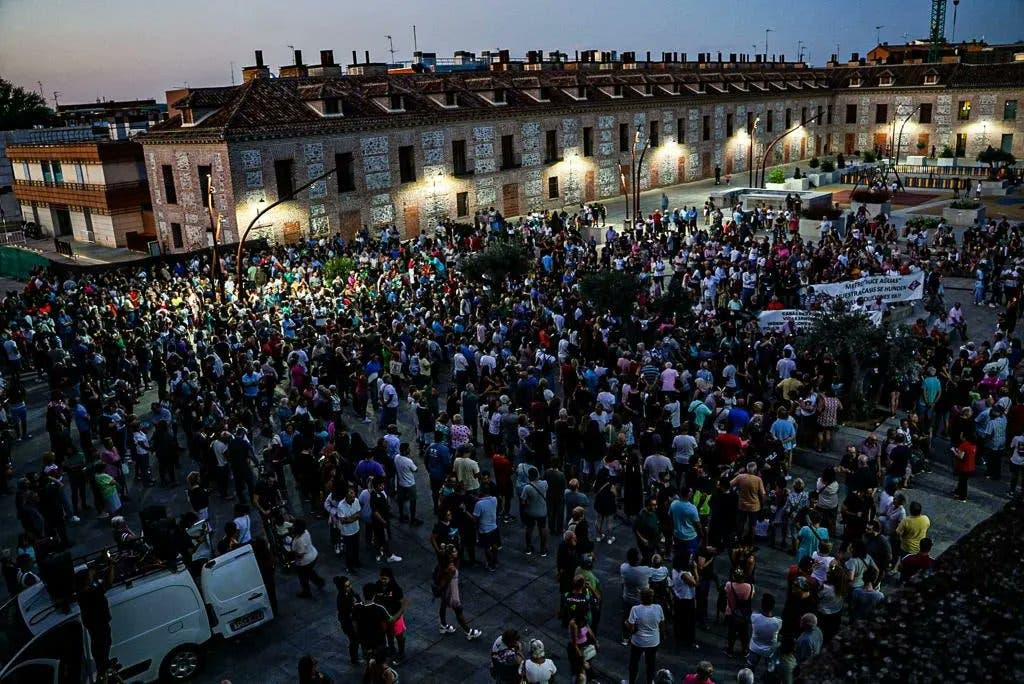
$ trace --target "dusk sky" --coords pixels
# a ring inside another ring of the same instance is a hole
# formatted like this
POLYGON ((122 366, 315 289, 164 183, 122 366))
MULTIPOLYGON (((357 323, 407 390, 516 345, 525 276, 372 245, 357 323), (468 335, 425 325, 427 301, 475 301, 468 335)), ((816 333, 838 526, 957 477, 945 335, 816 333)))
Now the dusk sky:
MULTIPOLYGON (((632 50, 659 56, 661 51, 751 52, 764 50, 765 28, 771 27, 768 50, 794 59, 801 39, 812 63, 821 65, 836 48, 847 58, 852 51, 865 52, 875 44, 876 25, 882 41, 896 42, 927 36, 930 0, 673 0, 631 0, 627 2, 524 0, 497 3, 493 0, 372 0, 363 3, 350 0, 176 0, 172 2, 144 2, 124 0, 0 0, 0 76, 35 91, 40 80, 49 103, 57 90, 62 103, 153 97, 162 102, 167 88, 230 84, 232 60, 239 83, 241 66, 253 63, 253 49, 262 49, 271 68, 291 62, 290 44, 303 51, 306 63, 317 62, 320 49, 334 49, 336 61, 347 65, 353 50, 370 50, 374 62, 389 59, 387 34, 392 34, 397 60, 410 60, 413 48, 412 25, 416 24, 419 49, 450 57, 453 51, 508 48, 515 57, 533 49, 573 51, 579 49, 632 50)), ((1024 0, 963 0, 959 5, 956 39, 983 38, 990 43, 1024 40, 1024 0)), ((949 2, 946 35, 952 34, 953 4, 949 2)))

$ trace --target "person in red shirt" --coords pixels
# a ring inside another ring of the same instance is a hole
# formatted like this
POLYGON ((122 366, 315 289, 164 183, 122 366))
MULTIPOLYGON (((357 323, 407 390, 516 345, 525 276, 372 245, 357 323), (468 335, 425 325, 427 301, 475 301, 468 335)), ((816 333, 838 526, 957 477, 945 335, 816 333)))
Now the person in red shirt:
POLYGON ((968 479, 972 476, 976 468, 977 446, 971 442, 970 435, 965 435, 964 441, 958 446, 952 449, 954 471, 957 477, 957 485, 953 495, 957 501, 965 502, 967 498, 968 479))
POLYGON ((687 674, 683 680, 684 684, 713 684, 712 676, 714 672, 713 665, 707 661, 702 661, 698 664, 695 672, 687 674))
POLYGON ((930 538, 926 537, 920 540, 920 549, 918 553, 905 555, 900 561, 899 565, 901 582, 905 582, 920 572, 931 568, 934 563, 934 559, 929 555, 934 544, 930 538))
POLYGON ((736 462, 742 454, 748 443, 742 439, 739 435, 727 432, 718 434, 715 439, 717 450, 718 465, 730 465, 736 462))

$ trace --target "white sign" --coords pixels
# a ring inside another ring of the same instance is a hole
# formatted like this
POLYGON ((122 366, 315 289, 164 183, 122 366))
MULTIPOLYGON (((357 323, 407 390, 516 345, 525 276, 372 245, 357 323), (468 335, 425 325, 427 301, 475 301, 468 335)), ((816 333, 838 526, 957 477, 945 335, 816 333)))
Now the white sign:
MULTIPOLYGON (((773 332, 778 332, 789 325, 796 329, 791 332, 805 331, 813 325, 822 314, 822 312, 793 309, 785 310, 763 311, 758 316, 759 327, 763 330, 769 330, 773 332), (792 324, 787 323, 792 320, 792 324)), ((874 325, 879 326, 882 321, 882 311, 864 311, 864 313, 874 325)))
POLYGON ((849 304, 855 303, 862 296, 865 303, 873 303, 880 296, 883 303, 891 303, 918 300, 923 298, 925 273, 921 271, 907 275, 901 276, 871 276, 850 281, 814 284, 801 289, 801 294, 812 297, 816 296, 842 300, 849 304))

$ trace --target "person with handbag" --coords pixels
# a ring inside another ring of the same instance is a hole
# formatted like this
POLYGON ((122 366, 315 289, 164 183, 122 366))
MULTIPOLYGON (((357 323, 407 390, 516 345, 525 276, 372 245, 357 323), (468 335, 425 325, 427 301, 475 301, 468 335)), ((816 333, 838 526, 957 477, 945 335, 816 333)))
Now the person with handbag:
POLYGON ((595 630, 590 625, 587 608, 579 608, 571 611, 569 623, 569 643, 567 647, 567 652, 573 684, 583 684, 589 680, 591 671, 591 662, 596 658, 598 651, 598 641, 595 630))
POLYGON ((727 645, 724 653, 731 658, 737 655, 734 651, 734 647, 737 641, 743 644, 747 643, 749 636, 752 599, 755 593, 755 586, 748 582, 745 570, 741 566, 734 569, 731 581, 726 582, 724 590, 726 602, 725 618, 728 626, 727 645))

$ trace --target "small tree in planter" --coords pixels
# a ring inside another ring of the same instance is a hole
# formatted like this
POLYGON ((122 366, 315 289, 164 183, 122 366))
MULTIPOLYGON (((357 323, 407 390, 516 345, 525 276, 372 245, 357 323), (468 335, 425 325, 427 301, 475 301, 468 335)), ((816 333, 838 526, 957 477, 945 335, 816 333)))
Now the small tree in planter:
POLYGON ((785 183, 785 171, 781 168, 777 167, 770 170, 767 178, 769 183, 785 183))
POLYGON ((845 168, 846 164, 846 160, 844 155, 841 153, 837 155, 836 162, 837 166, 841 169, 845 168))
POLYGON ((864 151, 861 158, 864 163, 871 163, 876 161, 876 155, 871 151, 864 151))
POLYGON ((915 146, 919 153, 923 153, 923 152, 927 147, 926 143, 922 141, 918 141, 915 146))
POLYGON ((816 157, 812 157, 809 161, 808 163, 810 168, 815 169, 817 169, 820 165, 820 160, 816 157))
POLYGON ((528 247, 519 240, 503 240, 490 243, 482 250, 462 258, 458 267, 466 277, 474 281, 487 283, 492 287, 501 287, 509 276, 522 276, 529 270, 533 257, 528 247))
POLYGON ((1001 167, 1008 167, 1017 161, 1012 153, 1006 152, 1001 149, 995 149, 990 145, 984 150, 978 153, 976 160, 980 162, 989 164, 990 168, 989 178, 993 180, 997 178, 997 164, 1001 167))
POLYGON ((950 159, 954 158, 954 152, 949 145, 944 145, 939 155, 939 158, 950 159))
MULTIPOLYGON (((820 169, 823 173, 831 173, 836 169, 834 164, 831 160, 827 159, 821 162, 820 169)), ((841 159, 842 155, 839 156, 841 159)))
POLYGON ((622 271, 608 270, 603 270, 584 275, 580 282, 580 291, 594 306, 596 310, 602 312, 606 311, 615 316, 624 317, 630 314, 636 306, 636 300, 641 291, 642 285, 636 275, 622 271))

